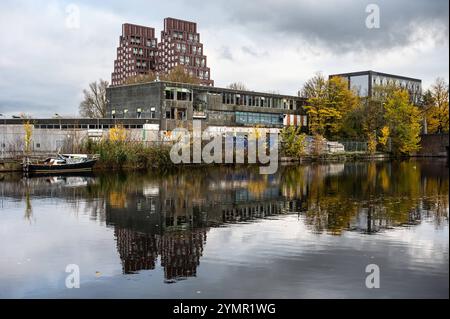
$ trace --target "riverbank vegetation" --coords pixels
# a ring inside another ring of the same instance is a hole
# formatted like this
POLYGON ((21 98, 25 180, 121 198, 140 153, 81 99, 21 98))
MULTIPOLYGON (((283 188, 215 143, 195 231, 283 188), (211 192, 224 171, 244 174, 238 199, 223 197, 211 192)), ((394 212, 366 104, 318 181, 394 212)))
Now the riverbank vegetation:
POLYGON ((105 138, 98 140, 86 139, 81 146, 81 153, 99 154, 99 160, 96 168, 124 169, 129 168, 135 169, 160 168, 169 168, 173 165, 170 159, 170 147, 162 144, 156 144, 148 145, 140 141, 134 141, 129 138, 127 131, 124 127, 119 125, 109 130, 109 135, 105 138))
POLYGON ((130 169, 169 168, 173 166, 169 156, 170 148, 167 146, 160 145, 148 146, 144 145, 142 142, 134 141, 113 141, 105 139, 106 140, 95 141, 88 139, 82 148, 83 153, 99 154, 99 160, 96 166, 97 168, 106 169, 130 169))

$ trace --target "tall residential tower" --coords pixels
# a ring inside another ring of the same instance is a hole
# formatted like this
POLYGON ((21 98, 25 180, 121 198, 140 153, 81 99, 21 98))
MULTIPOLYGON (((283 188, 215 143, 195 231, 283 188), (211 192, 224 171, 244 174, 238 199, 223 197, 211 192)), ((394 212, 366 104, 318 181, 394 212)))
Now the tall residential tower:
POLYGON ((117 58, 114 62, 114 71, 111 77, 111 83, 113 86, 123 84, 125 80, 129 77, 147 73, 150 71, 154 71, 156 67, 157 47, 157 41, 154 28, 125 23, 122 26, 122 34, 119 41, 119 46, 117 49, 117 58))
POLYGON ((164 29, 161 33, 161 40, 160 44, 155 37, 155 29, 150 27, 136 25, 127 23, 122 25, 122 32, 117 50, 117 57, 114 63, 114 71, 111 77, 111 85, 115 86, 123 84, 127 78, 141 74, 146 74, 150 72, 157 72, 160 74, 168 73, 171 69, 178 65, 183 65, 190 75, 199 78, 201 85, 213 86, 214 82, 210 78, 210 69, 207 65, 207 58, 204 54, 203 45, 200 41, 200 35, 197 31, 197 27, 196 23, 172 18, 164 18, 164 29))
POLYGON ((215 83, 210 78, 210 69, 207 65, 207 58, 203 50, 203 45, 200 41, 200 35, 197 31, 197 27, 196 23, 187 21, 170 18, 164 18, 164 29, 161 33, 161 41, 158 45, 158 55, 157 72, 166 73, 171 69, 177 65, 183 65, 191 76, 195 76, 199 78, 202 85, 212 85, 215 83))

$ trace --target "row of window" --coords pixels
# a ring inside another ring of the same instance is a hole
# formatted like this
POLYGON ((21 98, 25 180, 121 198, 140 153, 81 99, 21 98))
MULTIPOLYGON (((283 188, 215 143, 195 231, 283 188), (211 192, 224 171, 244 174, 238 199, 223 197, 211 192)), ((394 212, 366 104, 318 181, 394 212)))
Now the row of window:
MULTIPOLYGON (((149 114, 152 119, 156 118, 156 109, 155 107, 151 107, 150 109, 150 113, 149 114)), ((142 113, 143 113, 141 108, 137 108, 135 114, 136 118, 142 118, 142 113)), ((123 109, 122 114, 122 118, 132 118, 127 115, 129 114, 128 109, 123 109)), ((116 111, 114 108, 111 112, 111 114, 112 118, 116 118, 116 111)))
POLYGON ((241 124, 264 124, 268 125, 277 124, 282 125, 283 123, 283 115, 281 114, 267 114, 263 113, 243 112, 237 112, 235 113, 236 117, 236 123, 241 124))
POLYGON ((166 89, 165 92, 165 99, 168 100, 188 101, 192 101, 192 94, 189 92, 177 91, 173 89, 166 89))
MULTIPOLYGON (((145 45, 148 47, 156 48, 157 43, 156 39, 148 39, 145 41, 145 45)), ((135 36, 131 36, 130 41, 131 44, 135 44, 139 45, 141 44, 141 40, 140 37, 135 36)), ((125 43, 128 47, 128 42, 126 42, 125 43)))
POLYGON ((225 104, 251 106, 261 107, 276 108, 295 110, 300 109, 300 101, 296 101, 292 99, 271 98, 265 97, 242 94, 226 93, 222 93, 222 103, 225 104))
POLYGON ((194 66, 201 67, 205 67, 206 63, 205 58, 200 58, 196 57, 195 60, 193 57, 192 59, 188 56, 179 56, 179 60, 180 64, 185 64, 189 65, 191 62, 192 61, 194 65, 194 66))
MULTIPOLYGON (((187 45, 183 43, 172 43, 171 47, 175 47, 176 51, 178 52, 187 53, 191 53, 195 55, 202 55, 202 47, 200 46, 191 45, 187 45)), ((174 53, 172 50, 172 54, 174 53)))
MULTIPOLYGON (((188 33, 186 39, 190 41, 197 42, 199 41, 199 36, 198 34, 188 33)), ((173 31, 172 34, 172 38, 175 39, 184 39, 184 32, 180 31, 173 31)))
MULTIPOLYGON (((55 124, 36 124, 33 128, 40 129, 107 129, 115 127, 115 124, 98 124, 100 125, 92 124, 61 124, 63 125, 55 124)), ((124 128, 136 129, 143 128, 143 125, 137 124, 135 125, 124 125, 123 124, 124 128)))

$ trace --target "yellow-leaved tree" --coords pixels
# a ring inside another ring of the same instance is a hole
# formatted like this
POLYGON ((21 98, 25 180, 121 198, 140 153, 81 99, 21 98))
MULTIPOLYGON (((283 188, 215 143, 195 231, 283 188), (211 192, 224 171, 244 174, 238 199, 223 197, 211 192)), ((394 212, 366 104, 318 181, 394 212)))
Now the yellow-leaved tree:
POLYGON ((125 141, 127 137, 126 130, 123 126, 123 125, 118 124, 120 125, 115 125, 115 127, 110 129, 109 132, 109 140, 113 142, 121 142, 125 141))
POLYGON ((420 148, 421 118, 419 109, 410 102, 408 92, 404 90, 396 90, 387 100, 385 106, 385 116, 386 123, 389 128, 392 144, 392 152, 397 155, 409 155, 419 150, 420 148))
POLYGON ((429 91, 424 94, 424 106, 426 110, 427 129, 428 133, 440 133, 449 132, 449 89, 448 85, 443 78, 437 78, 429 91))
POLYGON ((25 135, 24 136, 24 146, 25 144, 24 150, 26 154, 29 154, 31 150, 32 135, 33 125, 29 122, 31 121, 26 121, 23 126, 24 128, 25 135))

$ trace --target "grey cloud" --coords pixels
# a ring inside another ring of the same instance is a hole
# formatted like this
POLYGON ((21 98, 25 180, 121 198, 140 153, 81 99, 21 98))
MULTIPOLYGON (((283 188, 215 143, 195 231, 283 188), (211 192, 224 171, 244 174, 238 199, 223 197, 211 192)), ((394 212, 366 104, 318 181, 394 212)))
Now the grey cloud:
POLYGON ((258 57, 267 56, 268 54, 268 52, 267 51, 259 52, 255 49, 249 46, 242 46, 242 48, 241 48, 244 53, 251 55, 254 57, 258 57))
POLYGON ((331 48, 336 51, 367 49, 386 49, 406 45, 413 41, 411 35, 416 28, 422 25, 434 26, 433 32, 429 32, 423 36, 432 37, 437 41, 448 43, 448 19, 449 1, 443 0, 419 1, 421 0, 373 1, 288 1, 281 2, 265 0, 244 2, 235 0, 228 0, 227 5, 229 18, 233 23, 254 31, 271 42, 276 43, 279 36, 296 38, 300 37, 313 43, 331 48), (368 3, 378 4, 380 9, 380 29, 368 29, 364 23, 368 14, 365 10, 368 3))
POLYGON ((233 60, 233 56, 231 51, 229 47, 227 46, 221 46, 219 54, 220 58, 228 60, 233 60))

